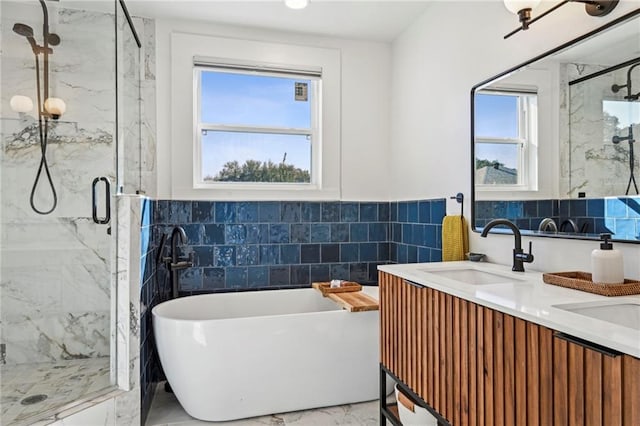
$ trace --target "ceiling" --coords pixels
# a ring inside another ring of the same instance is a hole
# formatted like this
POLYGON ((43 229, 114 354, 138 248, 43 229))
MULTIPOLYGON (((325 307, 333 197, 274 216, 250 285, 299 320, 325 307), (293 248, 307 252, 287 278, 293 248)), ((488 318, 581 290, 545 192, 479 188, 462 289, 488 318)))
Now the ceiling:
POLYGON ((309 6, 302 10, 291 10, 285 6, 283 0, 261 0, 257 1, 239 0, 125 0, 131 15, 155 18, 175 18, 204 21, 311 34, 343 38, 388 42, 392 41, 424 11, 432 0, 392 1, 358 0, 354 1, 334 0, 310 0, 309 6))

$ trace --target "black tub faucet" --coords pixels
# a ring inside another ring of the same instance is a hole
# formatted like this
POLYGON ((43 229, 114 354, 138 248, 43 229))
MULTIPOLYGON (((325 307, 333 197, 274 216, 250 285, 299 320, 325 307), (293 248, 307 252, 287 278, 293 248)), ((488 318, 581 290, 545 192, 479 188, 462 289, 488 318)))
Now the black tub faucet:
POLYGON ((486 224, 481 234, 481 237, 487 237, 489 230, 496 226, 503 225, 511 229, 515 238, 515 246, 513 250, 513 262, 512 271, 521 272, 525 272, 523 262, 531 263, 535 259, 531 252, 532 252, 532 242, 529 242, 529 253, 524 253, 521 246, 521 233, 517 226, 512 222, 506 219, 495 219, 486 224))
POLYGON ((178 245, 187 243, 187 238, 185 230, 180 226, 175 226, 172 231, 171 236, 171 256, 163 259, 166 262, 171 273, 172 298, 177 298, 179 293, 179 275, 177 271, 188 268, 193 266, 193 253, 190 253, 188 257, 180 257, 178 245))

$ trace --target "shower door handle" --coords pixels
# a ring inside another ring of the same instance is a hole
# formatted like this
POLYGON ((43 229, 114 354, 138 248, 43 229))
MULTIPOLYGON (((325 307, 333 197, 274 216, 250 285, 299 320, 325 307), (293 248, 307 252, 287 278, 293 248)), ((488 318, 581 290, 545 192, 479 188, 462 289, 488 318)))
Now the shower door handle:
POLYGON ((92 187, 92 213, 93 221, 98 224, 108 224, 111 218, 110 195, 111 197, 110 183, 109 179, 105 177, 97 177, 93 180, 92 187), (97 188, 99 182, 104 182, 105 186, 105 207, 106 209, 104 217, 98 217, 98 213, 97 188))

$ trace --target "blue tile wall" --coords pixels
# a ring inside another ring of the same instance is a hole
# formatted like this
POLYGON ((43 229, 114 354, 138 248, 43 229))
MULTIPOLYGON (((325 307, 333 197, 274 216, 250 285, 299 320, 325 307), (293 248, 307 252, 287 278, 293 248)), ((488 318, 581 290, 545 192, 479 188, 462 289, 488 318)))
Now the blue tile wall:
POLYGON ((491 220, 497 218, 505 218, 514 222, 520 229, 527 230, 537 230, 540 223, 544 218, 551 218, 558 224, 560 224, 561 210, 559 200, 549 199, 544 200, 523 200, 501 201, 475 201, 475 209, 476 225, 482 227, 491 220))
POLYGON ((169 233, 174 225, 182 225, 190 242, 182 248, 182 256, 194 254, 194 267, 180 273, 182 294, 204 292, 262 288, 309 286, 311 282, 339 278, 370 284, 377 283, 377 265, 389 263, 390 249, 390 203, 370 202, 243 202, 170 201, 161 200, 156 203, 154 222, 161 232, 169 233))
POLYGON ((442 231, 442 222, 445 215, 446 205, 446 199, 394 202, 390 203, 390 225, 387 230, 390 249, 390 262, 397 263, 436 262, 442 259, 441 237, 442 231))
POLYGON ((578 231, 592 234, 611 233, 616 239, 640 239, 640 197, 636 196, 628 197, 615 197, 584 199, 511 201, 476 201, 475 209, 476 225, 482 227, 491 219, 500 217, 512 220, 522 229, 537 230, 542 219, 548 217, 554 220, 559 229, 570 232, 568 221, 572 220, 578 227, 578 231))
MULTIPOLYGON (((157 202, 147 199, 142 199, 140 234, 141 254, 140 311, 140 374, 141 396, 141 423, 144 424, 152 401, 155 384, 164 378, 156 351, 155 339, 153 335, 151 309, 159 303, 169 298, 169 283, 167 275, 162 267, 158 268, 155 261, 157 253, 158 233, 154 222, 157 202)), ((171 216, 177 219, 187 218, 191 213, 191 206, 182 203, 168 211, 171 216)), ((196 228, 184 228, 194 238, 198 233, 196 228)))
POLYGON ((373 284, 377 283, 377 266, 391 262, 408 261, 439 261, 441 257, 440 236, 445 207, 444 199, 393 203, 375 202, 259 202, 156 201, 154 223, 161 232, 169 233, 174 225, 182 225, 190 242, 182 248, 182 256, 194 254, 194 267, 180 272, 181 294, 249 289, 307 286, 312 282, 338 278, 373 284))

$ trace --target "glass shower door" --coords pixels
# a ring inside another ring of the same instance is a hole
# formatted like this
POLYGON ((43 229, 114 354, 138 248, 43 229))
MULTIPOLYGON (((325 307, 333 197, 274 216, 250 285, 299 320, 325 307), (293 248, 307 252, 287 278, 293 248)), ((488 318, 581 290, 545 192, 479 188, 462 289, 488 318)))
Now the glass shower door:
POLYGON ((105 182, 116 182, 115 128, 116 120, 116 87, 113 1, 95 3, 95 10, 69 8, 64 2, 4 1, 0 3, 1 28, 0 120, 2 147, 0 154, 0 329, 2 386, 0 390, 1 424, 29 423, 56 412, 60 407, 101 392, 114 385, 110 371, 113 271, 116 239, 110 229, 115 223, 106 223, 109 215, 106 201, 115 191, 115 185, 108 191, 105 182), (94 212, 100 223, 94 222, 94 212))

